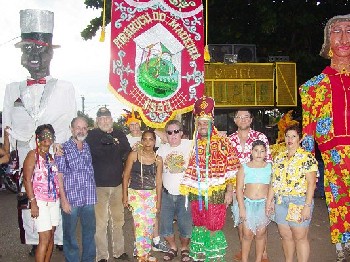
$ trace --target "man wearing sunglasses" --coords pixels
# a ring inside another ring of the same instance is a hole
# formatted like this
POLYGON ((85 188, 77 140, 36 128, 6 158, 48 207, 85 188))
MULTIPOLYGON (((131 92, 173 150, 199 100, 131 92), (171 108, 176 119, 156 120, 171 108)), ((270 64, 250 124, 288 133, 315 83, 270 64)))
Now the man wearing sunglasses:
MULTIPOLYGON (((251 126, 253 119, 252 112, 246 109, 238 109, 234 114, 234 122, 237 126, 237 131, 229 136, 230 141, 236 150, 236 152, 241 164, 244 164, 250 161, 252 146, 253 142, 257 140, 261 140, 266 144, 267 148, 267 161, 272 163, 272 159, 271 154, 269 148, 269 142, 267 138, 263 133, 253 130, 251 126)), ((240 241, 240 245, 242 243, 243 229, 243 225, 242 223, 238 225, 238 232, 240 241)), ((233 256, 235 261, 240 261, 242 257, 241 251, 233 256)), ((269 262, 265 246, 262 262, 269 262)), ((234 203, 236 200, 235 195, 234 193, 233 199, 234 203)))
POLYGON ((112 241, 112 256, 117 259, 124 260, 129 260, 128 255, 125 253, 123 228, 124 222, 124 207, 122 203, 122 187, 123 161, 131 149, 125 134, 121 130, 113 129, 113 119, 108 108, 102 107, 98 110, 96 120, 97 128, 90 130, 86 140, 90 147, 96 184, 97 200, 98 201, 95 207, 96 219, 96 233, 95 237, 97 252, 96 257, 98 262, 107 262, 109 257, 108 238, 110 234, 112 241), (110 229, 109 235, 106 230, 110 229))
POLYGON ((181 248, 180 246, 181 261, 189 261, 189 243, 192 230, 191 209, 185 207, 185 196, 181 195, 179 191, 180 183, 187 167, 191 149, 192 147, 192 141, 186 139, 182 139, 183 131, 181 123, 177 120, 171 120, 166 123, 165 132, 168 143, 161 145, 157 152, 163 159, 163 185, 160 220, 160 232, 161 234, 169 244, 170 250, 165 254, 164 259, 166 261, 171 261, 177 256, 178 250, 175 239, 173 221, 176 216, 179 231, 181 248))

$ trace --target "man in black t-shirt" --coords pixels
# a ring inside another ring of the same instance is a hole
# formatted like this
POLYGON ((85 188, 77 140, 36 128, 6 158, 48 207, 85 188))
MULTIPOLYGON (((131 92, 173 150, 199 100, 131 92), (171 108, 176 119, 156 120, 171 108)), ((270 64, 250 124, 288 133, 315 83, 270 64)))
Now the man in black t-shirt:
POLYGON ((91 152, 97 190, 97 203, 95 207, 96 221, 96 233, 95 237, 97 250, 97 261, 101 262, 108 261, 109 256, 108 247, 108 235, 107 230, 110 228, 109 234, 112 240, 112 257, 123 260, 129 260, 128 256, 125 252, 124 245, 124 237, 122 228, 124 224, 124 208, 122 202, 122 186, 123 160, 131 150, 129 143, 125 134, 120 130, 113 129, 113 121, 110 111, 105 107, 98 109, 96 121, 98 127, 89 132, 86 140, 90 147, 91 152))

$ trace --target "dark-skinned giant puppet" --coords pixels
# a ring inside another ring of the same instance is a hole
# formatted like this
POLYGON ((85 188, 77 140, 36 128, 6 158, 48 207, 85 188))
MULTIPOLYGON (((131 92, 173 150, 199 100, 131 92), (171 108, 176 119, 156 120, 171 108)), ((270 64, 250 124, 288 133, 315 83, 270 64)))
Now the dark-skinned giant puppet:
MULTIPOLYGON (((22 52, 21 63, 28 71, 30 75, 26 80, 10 83, 6 87, 2 117, 2 126, 8 128, 10 143, 13 149, 17 147, 18 151, 20 167, 22 168, 25 157, 29 151, 36 148, 36 142, 35 131, 38 126, 44 124, 51 124, 55 131, 55 143, 62 143, 69 139, 71 133, 69 128, 70 122, 76 115, 76 104, 74 86, 69 82, 60 80, 53 78, 50 74, 50 63, 53 56, 53 49, 60 46, 52 44, 54 21, 54 13, 46 10, 40 10, 28 9, 20 11, 20 19, 21 41, 15 44, 15 48, 20 48, 22 52)), ((24 221, 23 225, 26 232, 25 239, 26 244, 38 244, 38 235, 28 210, 23 210, 22 215, 24 221)), ((60 231, 58 227, 56 231, 60 231)))

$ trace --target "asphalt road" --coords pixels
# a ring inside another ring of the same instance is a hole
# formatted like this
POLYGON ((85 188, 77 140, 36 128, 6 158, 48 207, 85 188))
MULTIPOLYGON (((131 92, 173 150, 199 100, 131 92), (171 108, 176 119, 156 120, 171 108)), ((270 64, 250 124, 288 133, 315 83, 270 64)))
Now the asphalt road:
MULTIPOLYGON (((35 261, 28 254, 30 246, 20 244, 18 227, 17 222, 16 195, 7 191, 0 191, 0 262, 18 262, 35 261)), ((334 247, 330 242, 327 210, 324 199, 315 199, 315 206, 314 213, 309 235, 311 248, 310 262, 332 262, 336 261, 335 256, 335 251, 334 247)), ((268 253, 271 262, 280 262, 284 260, 281 242, 276 225, 272 222, 268 227, 268 253)), ((231 216, 231 210, 227 214, 226 223, 224 230, 229 247, 227 251, 226 261, 233 261, 233 256, 239 249, 238 243, 237 230, 233 228, 233 222, 231 216)), ((125 216, 125 224, 124 229, 126 240, 126 251, 131 257, 133 248, 132 219, 131 215, 128 210, 125 216)), ((64 261, 63 253, 55 249, 51 262, 59 262, 64 261)), ((159 261, 163 261, 163 254, 156 251, 155 255, 159 261)), ((252 245, 251 257, 251 261, 254 261, 254 250, 252 245)), ((172 261, 180 261, 179 256, 172 261)), ((113 262, 113 259, 108 260, 113 262)))

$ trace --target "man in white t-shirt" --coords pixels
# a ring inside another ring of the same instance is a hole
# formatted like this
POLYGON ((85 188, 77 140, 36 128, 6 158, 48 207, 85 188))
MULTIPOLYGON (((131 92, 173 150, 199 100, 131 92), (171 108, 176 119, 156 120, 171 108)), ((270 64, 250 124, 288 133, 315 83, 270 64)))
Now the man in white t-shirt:
POLYGON ((171 120, 165 125, 165 130, 168 143, 161 145, 157 152, 163 159, 163 186, 160 221, 160 232, 161 234, 169 244, 170 248, 169 252, 165 254, 164 259, 166 261, 170 261, 177 255, 178 251, 175 240, 173 224, 173 221, 176 216, 177 220, 181 245, 181 253, 182 261, 188 261, 189 257, 189 244, 192 231, 192 220, 190 207, 185 208, 185 203, 186 197, 180 194, 179 189, 182 178, 187 167, 192 147, 192 140, 182 139, 181 138, 183 134, 181 123, 177 120, 171 120))

